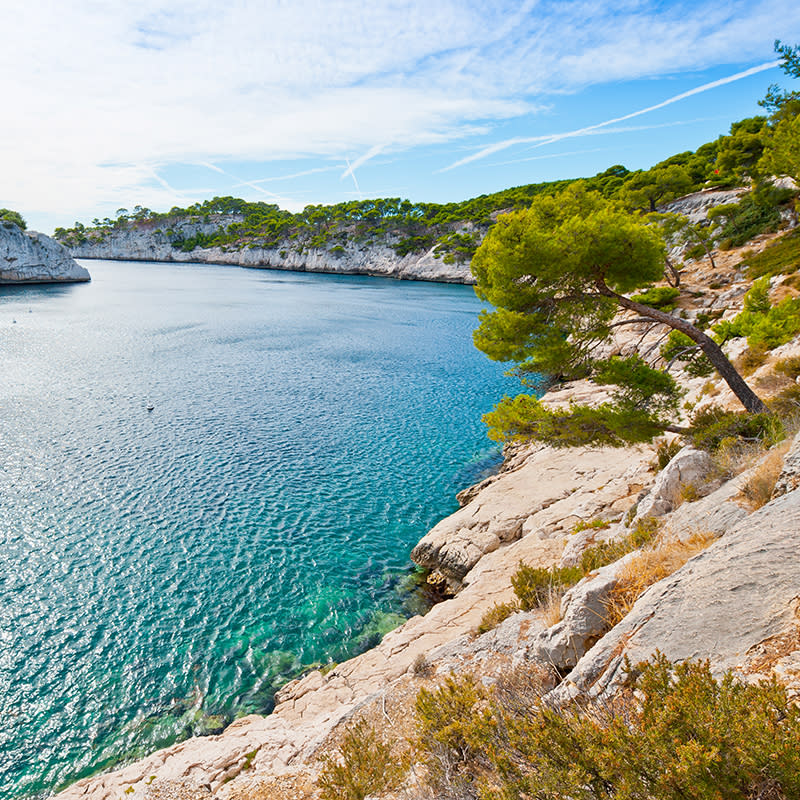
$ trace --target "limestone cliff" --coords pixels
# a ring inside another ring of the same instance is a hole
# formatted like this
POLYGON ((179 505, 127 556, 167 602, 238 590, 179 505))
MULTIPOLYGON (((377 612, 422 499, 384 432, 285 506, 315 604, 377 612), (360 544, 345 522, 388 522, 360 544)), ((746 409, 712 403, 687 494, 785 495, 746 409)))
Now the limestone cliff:
POLYGON ((90 280, 89 272, 76 263, 66 248, 55 240, 41 233, 24 231, 12 222, 2 221, 0 225, 0 284, 21 284, 67 282, 85 282, 90 280))
MULTIPOLYGON (((272 246, 262 246, 252 243, 239 247, 232 245, 195 248, 187 252, 174 245, 176 241, 201 234, 210 234, 240 220, 236 215, 219 215, 207 221, 178 220, 168 229, 146 224, 130 225, 103 234, 87 236, 83 241, 65 239, 73 256, 77 258, 220 264, 256 268, 339 274, 380 276, 399 279, 474 284, 468 261, 453 261, 436 255, 433 245, 421 252, 410 252, 400 256, 395 249, 398 237, 390 233, 377 235, 368 239, 340 238, 330 245, 314 246, 310 241, 286 239, 272 246)), ((458 230, 469 227, 462 224, 458 230)))

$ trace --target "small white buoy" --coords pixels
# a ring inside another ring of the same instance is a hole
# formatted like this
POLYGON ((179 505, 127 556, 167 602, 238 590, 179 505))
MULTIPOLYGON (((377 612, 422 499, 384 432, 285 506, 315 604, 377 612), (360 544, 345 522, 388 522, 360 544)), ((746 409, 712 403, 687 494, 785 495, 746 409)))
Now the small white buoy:
POLYGON ((154 409, 154 404, 150 403, 149 402, 146 406, 146 410, 149 411, 153 411, 154 409))

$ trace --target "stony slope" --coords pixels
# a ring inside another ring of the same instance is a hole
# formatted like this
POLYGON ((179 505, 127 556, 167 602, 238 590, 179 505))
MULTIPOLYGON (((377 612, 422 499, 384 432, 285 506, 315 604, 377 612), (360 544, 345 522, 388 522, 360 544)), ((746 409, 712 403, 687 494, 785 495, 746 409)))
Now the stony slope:
POLYGON ((41 233, 24 231, 12 222, 0 222, 0 284, 18 284, 68 282, 85 282, 90 280, 89 272, 76 263, 66 248, 55 240, 41 233))

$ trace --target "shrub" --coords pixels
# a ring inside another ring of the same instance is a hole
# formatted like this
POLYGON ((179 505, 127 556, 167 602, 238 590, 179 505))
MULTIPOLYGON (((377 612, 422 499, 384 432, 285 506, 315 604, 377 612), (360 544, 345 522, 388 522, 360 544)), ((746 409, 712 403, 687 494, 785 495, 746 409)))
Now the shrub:
POLYGON ((693 556, 707 547, 716 537, 710 533, 692 535, 687 541, 676 540, 659 541, 655 547, 643 550, 629 561, 620 571, 615 585, 604 604, 607 612, 605 621, 611 628, 625 617, 641 594, 650 586, 675 572, 693 556))
POLYGON ((655 466, 656 472, 662 471, 672 459, 682 448, 682 444, 677 438, 670 441, 662 440, 656 444, 656 461, 655 466))
POLYGON ((490 724, 484 706, 488 699, 486 691, 471 675, 448 677, 443 685, 432 690, 422 688, 416 697, 415 710, 417 733, 416 748, 427 771, 427 780, 439 797, 473 797, 474 777, 484 771, 486 763, 483 753, 487 729, 490 724))
POLYGON ((362 800, 368 795, 393 789, 398 785, 407 768, 404 758, 398 756, 391 745, 363 718, 347 729, 332 755, 321 758, 322 766, 317 782, 322 800, 362 800))
POLYGON ((800 298, 787 297, 775 306, 771 305, 768 294, 769 290, 769 278, 763 277, 755 281, 745 296, 743 311, 731 320, 718 323, 713 327, 718 341, 722 342, 735 337, 747 337, 748 345, 751 349, 763 351, 774 348, 789 341, 800 331, 800 298))
POLYGON ((784 437, 783 424, 775 416, 763 413, 756 414, 728 411, 712 406, 695 415, 692 421, 691 430, 692 441, 696 447, 713 452, 717 450, 724 440, 739 439, 758 442, 767 447, 774 445, 784 437))
POLYGON ((800 230, 795 230, 776 241, 767 247, 760 253, 748 256, 745 261, 748 267, 748 276, 752 279, 780 274, 787 274, 794 273, 800 265, 800 230))
POLYGON ((769 797, 778 800, 800 796, 800 712, 777 683, 741 684, 728 672, 718 683, 706 662, 672 665, 661 655, 630 674, 633 691, 614 702, 583 707, 573 705, 562 709, 543 707, 503 719, 503 726, 487 727, 487 735, 494 733, 494 746, 486 746, 494 774, 482 781, 486 795, 513 798, 572 798, 583 800, 644 800, 752 800, 769 797))
POLYGON ((800 376, 800 357, 795 356, 780 360, 775 365, 775 370, 793 380, 800 376))
POLYGON ((737 203, 719 206, 710 210, 707 217, 711 220, 722 218, 724 222, 719 237, 722 241, 720 247, 724 250, 743 245, 751 239, 762 233, 776 231, 781 222, 780 206, 792 197, 793 192, 775 187, 764 187, 746 195, 737 203))
POLYGON ((675 308, 675 302, 680 295, 680 289, 672 287, 654 287, 643 292, 632 296, 631 299, 635 301, 664 311, 668 311, 675 308))
POLYGON ((753 510, 760 508, 770 500, 783 466, 783 457, 788 446, 788 442, 786 447, 776 449, 770 452, 744 484, 741 493, 753 510))
POLYGON ((579 567, 558 567, 544 568, 532 567, 520 562, 518 569, 511 577, 512 587, 520 602, 521 609, 527 611, 544 606, 551 598, 553 594, 577 583, 585 575, 579 567))
POLYGON ((25 230, 27 226, 26 222, 20 213, 16 211, 4 208, 0 208, 0 221, 5 221, 13 223, 23 230, 25 230))
POLYGON ((649 543, 660 529, 659 521, 649 516, 638 521, 636 527, 624 537, 611 541, 599 543, 586 549, 581 556, 580 569, 584 576, 595 570, 612 563, 628 553, 640 548, 649 543))
POLYGON ((511 602, 509 603, 497 603, 485 612, 477 628, 477 633, 482 634, 494 629, 507 618, 519 610, 519 604, 511 602))

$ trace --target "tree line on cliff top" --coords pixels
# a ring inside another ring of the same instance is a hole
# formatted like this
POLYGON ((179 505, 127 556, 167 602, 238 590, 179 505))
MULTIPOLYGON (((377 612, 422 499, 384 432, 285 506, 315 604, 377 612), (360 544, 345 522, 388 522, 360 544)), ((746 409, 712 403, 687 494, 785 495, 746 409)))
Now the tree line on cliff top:
MULTIPOLYGON (((329 206, 311 205, 295 215, 272 204, 222 197, 159 214, 137 205, 132 212, 120 208, 115 219, 95 220, 91 229, 79 224, 55 233, 66 245, 101 239, 123 228, 142 227, 165 233, 175 246, 187 251, 199 246, 317 248, 342 251, 345 241, 390 236, 399 255, 431 248, 446 261, 471 261, 478 295, 495 308, 482 313, 475 345, 493 359, 512 363, 519 377, 588 378, 611 389, 611 400, 595 409, 574 405, 569 410, 549 411, 527 394, 504 399, 486 419, 494 439, 536 438, 562 445, 593 443, 616 445, 648 440, 673 426, 681 393, 668 368, 677 361, 699 374, 716 370, 750 414, 766 418, 768 409, 725 355, 721 346, 729 335, 756 335, 775 346, 800 331, 800 301, 788 299, 773 310, 762 286, 753 288, 741 316, 729 326, 696 325, 670 312, 669 303, 679 295, 680 272, 668 258, 665 242, 689 244, 688 256, 713 258, 712 248, 738 246, 760 233, 778 228, 782 209, 795 201, 796 191, 775 185, 774 176, 789 176, 800 182, 800 93, 771 86, 762 104, 768 113, 731 124, 730 134, 636 172, 617 164, 589 179, 530 184, 454 204, 415 203, 397 198, 352 201, 329 206), (649 364, 639 356, 594 359, 593 354, 617 326, 642 322, 665 326, 672 331, 649 364), (747 186, 752 188, 736 202, 710 210, 707 224, 693 224, 683 216, 657 213, 659 206, 700 188, 747 186), (184 220, 219 224, 216 229, 187 236, 171 229, 184 220), (620 307, 636 314, 634 318, 613 322, 620 307), (649 288, 664 278, 671 287, 649 288)), ((782 69, 790 78, 800 78, 800 48, 775 43, 782 69)))

